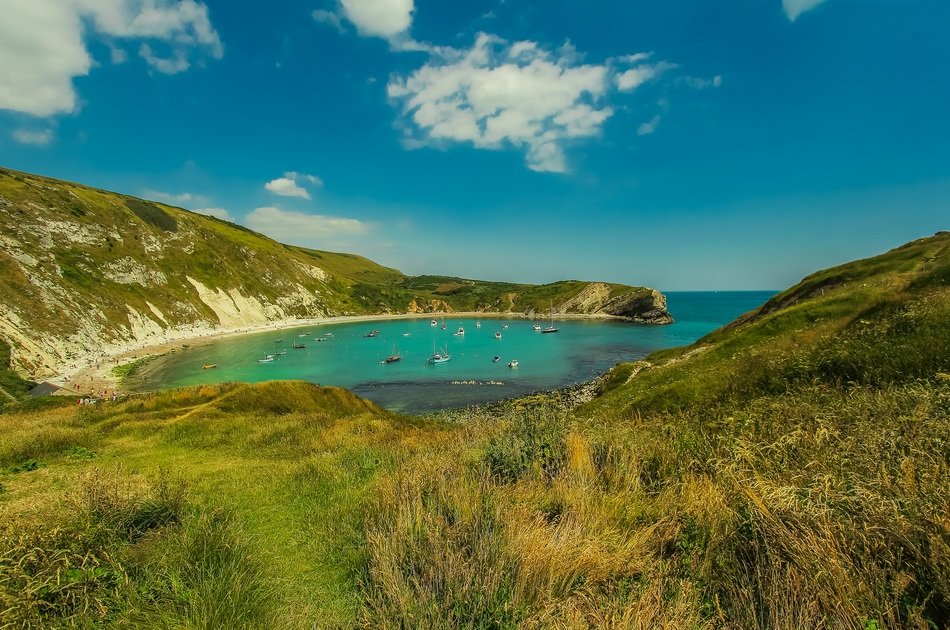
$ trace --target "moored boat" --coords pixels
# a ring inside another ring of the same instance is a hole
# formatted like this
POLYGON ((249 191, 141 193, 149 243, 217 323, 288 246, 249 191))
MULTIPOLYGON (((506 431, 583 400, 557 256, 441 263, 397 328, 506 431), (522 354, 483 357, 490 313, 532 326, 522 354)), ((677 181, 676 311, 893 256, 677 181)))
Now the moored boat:
POLYGON ((518 360, 514 359, 508 363, 508 367, 511 368, 516 368, 520 365, 519 364, 518 360))
POLYGON ((499 362, 501 359, 501 357, 497 355, 495 355, 492 360, 495 363, 499 362))
POLYGON ((496 340, 500 340, 502 337, 502 335, 500 331, 496 331, 494 335, 494 336, 496 340))
POLYGON ((464 328, 460 326, 455 334, 455 336, 464 336, 465 334, 464 328))
POLYGON ((295 349, 301 349, 306 348, 306 345, 301 343, 294 343, 292 347, 295 349))
POLYGON ((217 367, 217 364, 206 364, 202 366, 202 369, 212 369, 217 367))

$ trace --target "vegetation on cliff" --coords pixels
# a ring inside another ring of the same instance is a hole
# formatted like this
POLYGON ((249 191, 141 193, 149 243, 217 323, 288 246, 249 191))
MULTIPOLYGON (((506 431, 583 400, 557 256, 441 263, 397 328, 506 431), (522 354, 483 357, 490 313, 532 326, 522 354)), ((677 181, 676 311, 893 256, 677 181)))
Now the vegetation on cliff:
POLYGON ((202 387, 159 393, 95 407, 8 408, 0 418, 0 624, 39 627, 89 625, 169 625, 273 627, 718 627, 821 628, 946 627, 950 621, 950 266, 950 235, 941 235, 814 275, 757 310, 686 348, 660 352, 639 363, 619 366, 605 377, 598 396, 576 408, 556 394, 420 419, 395 416, 340 390, 298 383, 202 387))

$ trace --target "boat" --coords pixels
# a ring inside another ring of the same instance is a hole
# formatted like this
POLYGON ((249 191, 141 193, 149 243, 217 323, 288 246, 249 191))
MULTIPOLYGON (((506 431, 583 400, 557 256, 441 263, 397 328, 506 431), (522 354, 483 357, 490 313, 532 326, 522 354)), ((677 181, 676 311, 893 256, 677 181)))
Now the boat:
POLYGON ((295 349, 301 349, 306 348, 306 345, 301 343, 294 343, 292 347, 295 349))
POLYGON ((364 335, 365 338, 372 338, 378 336, 379 332, 379 330, 372 330, 372 331, 364 335))
POLYGON ((274 340, 274 343, 281 343, 285 340, 281 338, 282 339, 278 339, 274 340))
POLYGON ((442 330, 446 330, 447 327, 443 320, 441 327, 442 330))
POLYGON ((495 363, 499 362, 501 358, 501 357, 497 355, 493 357, 492 361, 495 363))
POLYGON ((217 367, 217 364, 206 364, 202 366, 202 369, 212 369, 217 367))
POLYGON ((434 327, 438 325, 438 321, 436 319, 432 319, 430 323, 431 326, 434 327))
POLYGON ((267 357, 260 359, 257 360, 258 363, 269 363, 274 361, 274 359, 271 355, 271 357, 267 357))
POLYGON ((382 363, 388 364, 397 362, 401 360, 401 356, 396 346, 394 344, 391 355, 387 356, 382 363))
POLYGON ((476 327, 479 328, 481 327, 481 323, 480 321, 476 321, 476 327))
POLYGON ((302 338, 307 336, 307 334, 300 334, 299 333, 298 338, 302 338))
POLYGON ((542 329, 540 325, 538 324, 534 324, 531 328, 535 331, 541 331, 542 329))
POLYGON ((285 351, 279 351, 274 353, 275 356, 282 356, 287 354, 287 351, 283 350, 285 351))
POLYGON ((553 305, 553 301, 551 304, 551 323, 549 327, 544 328, 541 330, 542 334, 547 333, 558 333, 558 328, 554 326, 554 321, 553 314, 554 316, 553 305))
POLYGON ((332 337, 333 335, 333 333, 331 332, 327 332, 323 335, 326 337, 332 337))
POLYGON ((437 351, 436 352, 435 345, 433 349, 433 354, 427 359, 427 363, 431 365, 444 363, 450 360, 451 356, 448 354, 447 349, 443 349, 441 352, 437 351))
POLYGON ((502 335, 500 331, 496 331, 494 335, 496 340, 500 340, 502 337, 502 335))
POLYGON ((405 332, 401 334, 403 335, 401 336, 405 337, 409 337, 411 333, 407 332, 405 332))
POLYGON ((465 334, 464 328, 460 326, 455 334, 455 336, 464 336, 465 334))
POLYGON ((506 329, 510 326, 507 323, 503 325, 503 328, 506 329))
POLYGON ((518 360, 514 359, 508 363, 508 367, 511 368, 516 368, 520 365, 519 364, 518 360))

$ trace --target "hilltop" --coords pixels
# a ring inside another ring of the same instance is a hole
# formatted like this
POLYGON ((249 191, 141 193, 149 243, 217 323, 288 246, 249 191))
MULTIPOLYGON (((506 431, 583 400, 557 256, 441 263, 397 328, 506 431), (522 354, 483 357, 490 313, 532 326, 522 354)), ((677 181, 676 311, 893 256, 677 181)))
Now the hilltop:
POLYGON ((282 244, 237 224, 171 206, 72 183, 0 168, 0 336, 12 349, 12 367, 23 376, 42 377, 83 366, 93 356, 224 330, 237 330, 269 323, 347 315, 470 311, 523 313, 554 312, 618 317, 641 323, 669 323, 664 296, 653 289, 598 282, 567 281, 541 285, 489 282, 442 276, 409 276, 354 254, 326 252, 282 244))
POLYGON ((393 415, 342 390, 295 382, 184 388, 86 408, 52 400, 5 406, 0 428, 0 624, 27 627, 442 627, 941 628, 950 625, 950 234, 937 234, 877 256, 813 274, 761 307, 688 347, 661 351, 641 362, 619 365, 600 380, 594 397, 578 407, 559 392, 423 418, 393 415))

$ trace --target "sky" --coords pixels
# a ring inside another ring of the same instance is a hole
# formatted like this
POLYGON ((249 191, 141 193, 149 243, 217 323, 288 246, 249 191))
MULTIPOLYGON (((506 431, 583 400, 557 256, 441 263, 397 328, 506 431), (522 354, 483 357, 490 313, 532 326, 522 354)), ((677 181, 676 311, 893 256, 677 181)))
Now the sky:
POLYGON ((289 0, 271 3, 231 0, 0 0, 0 165, 156 200, 239 223, 281 241, 325 250, 354 252, 412 275, 428 273, 507 281, 602 280, 674 290, 782 289, 818 269, 878 253, 950 226, 950 1, 930 0, 289 0))

